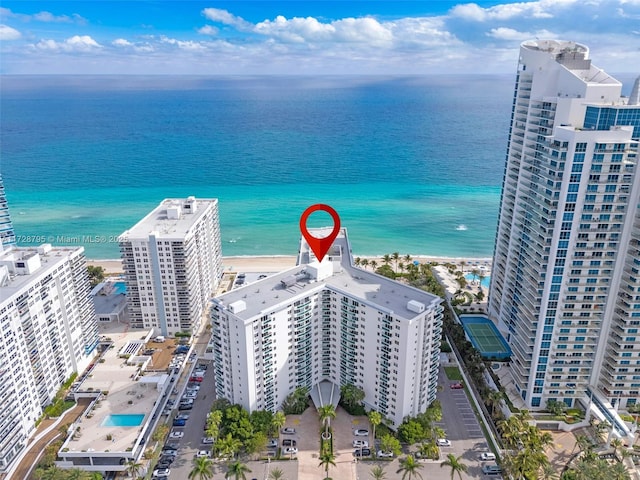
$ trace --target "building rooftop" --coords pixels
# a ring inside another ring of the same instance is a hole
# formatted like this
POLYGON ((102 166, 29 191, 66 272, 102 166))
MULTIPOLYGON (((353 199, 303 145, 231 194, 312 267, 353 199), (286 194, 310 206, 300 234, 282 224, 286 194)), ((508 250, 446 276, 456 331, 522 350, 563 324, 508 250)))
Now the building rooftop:
POLYGON ((97 315, 105 314, 105 315, 119 312, 125 307, 127 301, 125 292, 114 287, 114 282, 104 282, 93 289, 91 297, 94 305, 95 311, 97 315))
POLYGON ((75 253, 84 252, 84 247, 52 247, 48 244, 44 244, 38 247, 17 247, 13 246, 9 249, 0 251, 0 302, 5 301, 25 286, 46 273, 54 271, 63 262, 75 253))
POLYGON ((163 387, 168 387, 168 375, 164 373, 151 373, 141 374, 141 366, 149 364, 150 357, 142 356, 144 345, 152 333, 138 330, 129 332, 125 324, 101 324, 100 331, 102 344, 112 343, 111 347, 105 350, 84 376, 79 378, 75 387, 75 395, 81 395, 96 391, 104 394, 84 412, 77 424, 80 428, 79 432, 68 438, 62 448, 71 453, 86 452, 131 452, 139 441, 144 426, 153 420, 151 416, 158 401, 162 396, 163 387), (113 415, 143 415, 139 425, 131 426, 103 425, 108 416, 113 415))
POLYGON ((121 234, 120 240, 124 241, 136 239, 143 240, 154 234, 159 238, 170 240, 174 239, 181 240, 185 238, 191 229, 204 214, 208 205, 217 203, 217 199, 197 199, 192 196, 185 199, 164 199, 157 207, 131 228, 121 234))
MULTIPOLYGON (((341 229, 330 250, 321 263, 318 263, 306 242, 301 239, 301 247, 297 266, 233 290, 214 299, 215 304, 231 310, 239 317, 245 320, 250 320, 264 312, 270 312, 280 304, 287 305, 294 299, 325 288, 344 293, 348 296, 355 297, 381 311, 393 314, 405 320, 410 320, 418 316, 417 312, 409 309, 408 305, 411 301, 420 303, 427 307, 441 302, 440 297, 354 266, 346 229, 341 229)), ((308 229, 317 237, 323 237, 327 229, 308 229)))

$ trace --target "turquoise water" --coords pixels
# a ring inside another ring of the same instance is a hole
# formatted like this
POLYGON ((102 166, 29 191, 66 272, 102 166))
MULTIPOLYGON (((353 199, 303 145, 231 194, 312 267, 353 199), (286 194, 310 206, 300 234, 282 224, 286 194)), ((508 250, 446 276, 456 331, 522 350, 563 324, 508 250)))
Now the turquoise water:
MULTIPOLYGON (((44 241, 59 245, 85 246, 87 258, 119 258, 117 237, 152 210, 164 197, 218 197, 224 255, 296 255, 298 250, 300 214, 311 204, 322 202, 335 207, 349 233, 355 255, 380 255, 396 252, 413 255, 491 257, 493 249, 514 82, 513 76, 466 76, 414 77, 84 77, 3 77, 0 131, 0 166, 19 245, 36 245, 44 241)), ((309 227, 320 221, 311 215, 309 227)))
POLYGON ((141 425, 144 419, 145 415, 143 414, 109 414, 103 421, 101 425, 107 427, 133 427, 141 425))
POLYGON ((126 283, 124 282, 114 282, 114 294, 126 294, 126 283))
MULTIPOLYGON (((490 276, 486 276, 482 279, 481 286, 485 288, 489 288, 490 282, 490 276)), ((479 279, 479 277, 471 274, 465 274, 465 279, 469 282, 475 281, 476 283, 479 279)))

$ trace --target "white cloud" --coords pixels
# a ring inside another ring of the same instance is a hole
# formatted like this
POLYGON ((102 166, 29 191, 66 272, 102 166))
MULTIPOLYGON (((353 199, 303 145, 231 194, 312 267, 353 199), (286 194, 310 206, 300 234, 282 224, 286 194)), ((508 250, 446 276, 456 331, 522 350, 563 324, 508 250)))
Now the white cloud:
POLYGON ((481 7, 474 3, 462 4, 454 6, 449 12, 451 16, 479 22, 483 22, 491 20, 506 20, 520 17, 529 18, 545 19, 554 18, 558 10, 562 10, 569 6, 576 4, 578 0, 540 0, 538 1, 502 4, 487 8, 481 7))
POLYGON ((194 51, 203 51, 207 49, 206 44, 202 42, 188 41, 179 40, 174 38, 170 38, 165 36, 160 37, 161 42, 167 44, 174 45, 183 50, 194 51))
POLYGON ((125 47, 132 46, 133 44, 127 40, 125 39, 119 38, 112 41, 112 45, 120 47, 125 47))
POLYGON ((217 28, 210 25, 206 25, 198 29, 198 33, 205 35, 213 36, 217 35, 219 31, 217 28))
POLYGON ((226 10, 222 9, 212 8, 207 8, 202 11, 203 15, 208 19, 212 21, 235 27, 241 30, 246 30, 251 28, 252 24, 239 17, 232 14, 226 10))
POLYGON ((42 11, 37 13, 32 16, 33 20, 50 23, 86 23, 86 20, 78 14, 72 14, 71 16, 65 15, 55 15, 50 12, 46 11, 42 11))
POLYGON ((50 39, 45 39, 41 40, 33 46, 35 49, 55 52, 55 51, 64 52, 78 52, 82 53, 87 52, 94 52, 103 47, 91 37, 87 35, 80 36, 76 35, 60 42, 50 39))
POLYGON ((19 39, 21 37, 21 33, 17 30, 7 25, 0 24, 0 40, 6 41, 19 39))

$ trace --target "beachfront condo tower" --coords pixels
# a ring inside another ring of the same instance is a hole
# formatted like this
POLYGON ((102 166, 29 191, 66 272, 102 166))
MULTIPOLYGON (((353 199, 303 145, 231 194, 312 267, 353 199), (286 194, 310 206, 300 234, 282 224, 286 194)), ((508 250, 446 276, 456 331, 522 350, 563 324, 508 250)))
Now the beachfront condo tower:
MULTIPOLYGON (((436 399, 443 309, 439 297, 354 266, 346 230, 342 229, 322 262, 317 262, 304 238, 301 243, 297 266, 280 273, 255 281, 217 297, 211 312, 213 352, 217 396, 239 404, 251 411, 259 409, 278 410, 287 396, 300 386, 308 389, 316 406, 338 403, 341 385, 351 384, 363 390, 365 407, 381 412, 396 428, 406 416, 421 413, 436 399)), ((311 235, 320 238, 331 232, 315 229, 311 235)))
POLYGON ((36 248, 16 247, 0 248, 0 351, 0 472, 6 471, 23 450, 46 406, 50 404, 65 381, 69 380, 73 373, 84 371, 93 359, 98 341, 98 327, 90 295, 90 286, 83 248, 55 247, 45 244, 36 248))
POLYGON ((197 332, 222 275, 221 245, 217 199, 199 199, 189 197, 185 199, 166 199, 133 227, 122 234, 119 239, 127 290, 128 310, 132 328, 148 329, 154 327, 159 335, 173 335, 179 332, 197 332))
POLYGON ((14 245, 16 241, 15 235, 9 212, 8 204, 6 198, 3 182, 1 175, 0 176, 0 243, 5 246, 10 245, 14 245))
POLYGON ((551 399, 572 406, 579 401, 584 404, 591 398, 601 404, 623 409, 639 401, 640 395, 640 176, 638 169, 638 142, 640 138, 640 109, 637 80, 629 97, 622 97, 622 83, 591 63, 588 47, 568 41, 535 40, 524 42, 520 48, 490 288, 489 313, 506 336, 513 352, 510 368, 517 391, 530 409, 544 408, 551 399))

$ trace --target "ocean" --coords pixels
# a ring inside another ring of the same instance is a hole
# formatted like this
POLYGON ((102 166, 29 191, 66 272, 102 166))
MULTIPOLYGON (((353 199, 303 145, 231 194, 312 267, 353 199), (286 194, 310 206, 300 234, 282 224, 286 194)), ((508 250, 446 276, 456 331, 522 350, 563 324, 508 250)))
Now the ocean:
MULTIPOLYGON (((165 197, 218 197, 224 255, 296 255, 298 247, 300 214, 312 203, 327 203, 336 209, 349 233, 354 255, 381 255, 387 253, 439 256, 488 257, 492 255, 515 77, 462 75, 414 77, 347 76, 337 77, 121 77, 65 76, 3 77, 0 101, 0 168, 17 237, 20 245, 35 245, 45 241, 59 245, 84 245, 88 259, 119 258, 117 236, 140 220, 165 197)), ((321 212, 311 215, 308 226, 332 225, 329 216, 321 212)))

